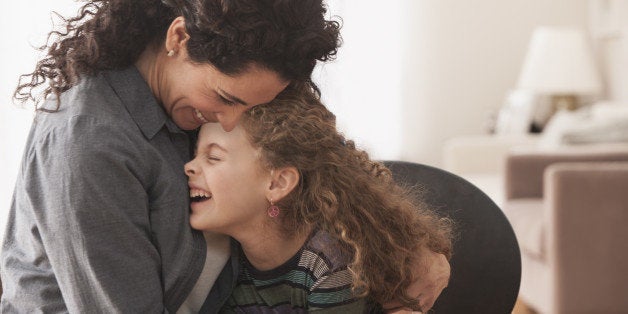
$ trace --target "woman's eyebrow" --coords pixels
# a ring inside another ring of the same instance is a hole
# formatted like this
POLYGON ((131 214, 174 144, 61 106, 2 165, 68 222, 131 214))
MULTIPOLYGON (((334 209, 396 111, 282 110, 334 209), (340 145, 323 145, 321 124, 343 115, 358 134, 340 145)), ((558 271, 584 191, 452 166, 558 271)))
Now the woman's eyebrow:
POLYGON ((219 92, 220 90, 221 95, 231 101, 238 103, 245 106, 249 106, 249 104, 237 97, 232 95, 225 91, 220 88, 217 88, 219 92))

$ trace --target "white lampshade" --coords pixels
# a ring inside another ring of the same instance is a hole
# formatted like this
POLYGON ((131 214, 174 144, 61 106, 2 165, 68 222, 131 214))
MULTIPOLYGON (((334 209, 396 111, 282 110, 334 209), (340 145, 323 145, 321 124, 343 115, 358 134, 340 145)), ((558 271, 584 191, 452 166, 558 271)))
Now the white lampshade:
POLYGON ((602 89, 601 79, 597 69, 591 48, 586 39, 584 32, 578 29, 571 28, 541 27, 535 30, 531 40, 518 83, 518 88, 544 94, 596 95, 600 93, 602 89))

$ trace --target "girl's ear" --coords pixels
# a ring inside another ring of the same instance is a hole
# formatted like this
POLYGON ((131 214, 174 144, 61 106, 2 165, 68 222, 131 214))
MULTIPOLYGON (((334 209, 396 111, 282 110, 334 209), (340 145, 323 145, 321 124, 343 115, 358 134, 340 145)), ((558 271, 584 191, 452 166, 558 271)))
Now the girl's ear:
POLYGON ((271 171, 271 182, 268 188, 267 193, 267 198, 276 202, 282 199, 292 191, 297 185, 300 179, 300 175, 298 171, 295 167, 283 167, 285 168, 275 169, 271 171))
POLYGON ((167 31, 167 37, 166 35, 165 45, 166 51, 174 51, 175 54, 186 49, 189 36, 185 28, 185 20, 181 15, 173 20, 167 31))

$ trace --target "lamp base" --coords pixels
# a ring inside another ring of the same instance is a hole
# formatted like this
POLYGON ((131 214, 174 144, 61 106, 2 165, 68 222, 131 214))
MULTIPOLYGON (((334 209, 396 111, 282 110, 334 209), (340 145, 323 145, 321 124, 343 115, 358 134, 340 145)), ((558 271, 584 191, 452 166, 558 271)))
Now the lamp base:
POLYGON ((581 107, 581 103, 576 95, 570 94, 556 94, 548 97, 545 102, 539 104, 544 106, 537 107, 535 115, 530 125, 529 132, 532 133, 541 133, 552 117, 559 111, 565 110, 566 111, 573 111, 578 109, 581 107))
POLYGON ((576 95, 571 94, 565 94, 561 95, 552 95, 551 102, 553 109, 554 113, 560 110, 564 110, 573 111, 579 108, 579 106, 576 95))

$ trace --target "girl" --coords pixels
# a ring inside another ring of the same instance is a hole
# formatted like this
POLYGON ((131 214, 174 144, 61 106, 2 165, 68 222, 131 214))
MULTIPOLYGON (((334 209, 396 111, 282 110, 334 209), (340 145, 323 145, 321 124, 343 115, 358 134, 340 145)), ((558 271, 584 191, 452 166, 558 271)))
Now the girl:
POLYGON ((206 124, 201 128, 195 158, 184 167, 189 179, 191 206, 190 222, 194 229, 226 234, 240 243, 233 251, 240 271, 234 291, 221 311, 265 312, 271 310, 283 313, 319 310, 352 313, 374 310, 374 302, 381 304, 396 301, 406 308, 427 309, 421 300, 405 294, 415 277, 412 262, 421 258, 425 248, 451 256, 450 228, 446 219, 440 219, 408 192, 394 183, 388 169, 378 162, 371 161, 365 152, 357 149, 336 130, 334 117, 311 92, 285 90, 276 100, 246 112, 232 132, 226 132, 216 124, 206 124))

